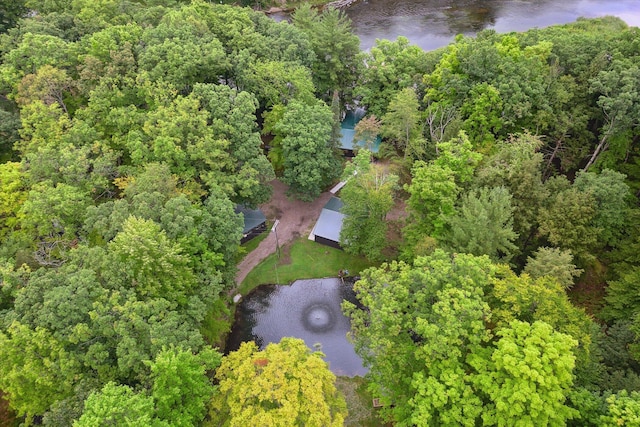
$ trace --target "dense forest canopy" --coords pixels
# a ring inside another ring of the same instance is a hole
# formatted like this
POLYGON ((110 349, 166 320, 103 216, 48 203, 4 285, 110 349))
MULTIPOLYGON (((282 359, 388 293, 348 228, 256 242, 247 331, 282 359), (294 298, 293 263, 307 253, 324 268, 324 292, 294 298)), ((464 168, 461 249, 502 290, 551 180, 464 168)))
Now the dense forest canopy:
POLYGON ((310 201, 342 177, 345 220, 342 236, 344 250, 384 264, 365 271, 355 286, 361 306, 344 305, 353 322, 352 340, 370 370, 368 387, 385 405, 379 416, 398 425, 634 425, 640 418, 640 121, 640 30, 608 17, 507 35, 488 30, 427 53, 404 39, 381 40, 368 52, 360 52, 348 19, 338 11, 300 7, 289 22, 278 23, 250 9, 195 0, 25 1, 2 2, 0 29, 0 392, 27 425, 245 425, 258 419, 302 425, 341 425, 347 411, 321 353, 309 351, 300 341, 286 339, 261 351, 251 343, 223 358, 217 350, 228 328, 243 221, 235 206, 255 207, 271 199, 270 183, 276 176, 289 186, 291 196, 310 201), (375 157, 364 147, 347 163, 338 148, 342 112, 359 105, 368 112, 355 131, 367 147, 381 134, 384 142, 375 157), (400 199, 408 217, 392 239, 387 216, 400 199), (607 289, 603 299, 571 291, 576 285, 607 289))

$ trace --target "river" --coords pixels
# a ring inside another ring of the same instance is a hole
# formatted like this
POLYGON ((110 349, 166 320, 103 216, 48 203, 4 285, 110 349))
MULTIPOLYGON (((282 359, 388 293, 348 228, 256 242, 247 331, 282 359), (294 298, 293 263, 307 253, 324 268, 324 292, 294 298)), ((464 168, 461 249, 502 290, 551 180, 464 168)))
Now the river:
POLYGON ((354 32, 359 36, 362 50, 369 50, 374 44, 376 38, 394 40, 399 36, 405 36, 413 43, 426 50, 432 50, 449 44, 457 34, 473 35, 484 29, 493 29, 499 32, 524 31, 536 27, 543 27, 571 22, 580 17, 590 18, 611 15, 621 18, 630 26, 640 26, 640 0, 360 0, 345 10, 353 23, 354 32))

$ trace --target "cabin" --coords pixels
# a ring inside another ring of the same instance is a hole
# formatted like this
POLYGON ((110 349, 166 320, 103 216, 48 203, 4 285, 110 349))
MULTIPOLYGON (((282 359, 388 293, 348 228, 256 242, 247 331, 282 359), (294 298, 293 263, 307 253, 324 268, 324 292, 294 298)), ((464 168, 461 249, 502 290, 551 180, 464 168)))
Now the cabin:
POLYGON ((309 236, 309 239, 322 244, 336 248, 341 249, 340 240, 340 233, 342 228, 343 220, 345 216, 340 210, 344 204, 338 197, 332 197, 325 205, 322 210, 318 219, 309 236))
POLYGON ((246 207, 238 205, 235 209, 235 213, 241 213, 244 219, 243 236, 241 240, 241 245, 266 231, 266 217, 262 211, 258 209, 250 209, 246 207))

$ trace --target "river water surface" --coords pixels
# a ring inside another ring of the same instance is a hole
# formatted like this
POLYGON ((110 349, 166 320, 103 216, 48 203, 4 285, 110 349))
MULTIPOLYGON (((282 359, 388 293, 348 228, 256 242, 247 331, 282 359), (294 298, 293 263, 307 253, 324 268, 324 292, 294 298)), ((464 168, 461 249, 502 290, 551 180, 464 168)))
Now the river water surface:
POLYGON ((394 40, 399 36, 406 36, 410 41, 426 50, 430 50, 449 44, 456 34, 472 35, 484 29, 494 29, 499 32, 524 31, 536 27, 543 27, 575 21, 579 17, 591 18, 607 15, 617 16, 632 26, 640 26, 640 0, 361 0, 346 10, 347 15, 351 18, 355 32, 360 37, 362 49, 366 50, 373 46, 376 38, 394 40))
MULTIPOLYGON (((524 31, 536 27, 540 28, 552 25, 572 22, 581 17, 591 18, 609 15, 616 16, 624 20, 630 26, 640 26, 640 0, 359 0, 345 11, 352 21, 355 34, 359 36, 362 50, 368 50, 374 45, 376 38, 394 40, 399 36, 405 36, 413 43, 426 50, 432 50, 449 44, 457 34, 473 35, 484 29, 493 29, 499 32, 524 31)), ((287 19, 287 14, 274 15, 275 20, 287 19)))

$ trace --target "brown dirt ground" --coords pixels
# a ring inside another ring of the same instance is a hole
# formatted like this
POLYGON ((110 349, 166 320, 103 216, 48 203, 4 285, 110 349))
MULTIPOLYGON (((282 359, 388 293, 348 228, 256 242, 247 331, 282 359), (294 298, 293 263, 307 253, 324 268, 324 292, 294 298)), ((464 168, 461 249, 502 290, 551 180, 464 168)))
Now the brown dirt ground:
POLYGON ((235 281, 239 285, 253 268, 269 255, 276 251, 276 233, 277 235, 278 243, 281 248, 300 236, 308 236, 326 202, 331 198, 332 194, 327 191, 323 193, 313 202, 303 202, 286 196, 288 186, 278 180, 273 180, 271 184, 273 188, 273 194, 270 201, 260 206, 269 221, 280 220, 275 233, 271 233, 251 252, 238 264, 238 270, 235 281))

